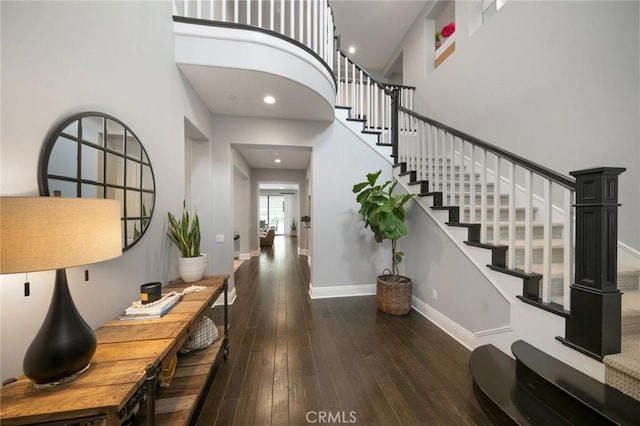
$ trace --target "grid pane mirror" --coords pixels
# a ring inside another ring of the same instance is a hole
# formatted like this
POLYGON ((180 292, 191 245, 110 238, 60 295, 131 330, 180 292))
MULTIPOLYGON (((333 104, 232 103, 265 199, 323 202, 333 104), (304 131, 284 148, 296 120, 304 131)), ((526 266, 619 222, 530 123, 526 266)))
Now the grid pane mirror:
POLYGON ((144 147, 131 129, 117 118, 97 112, 85 112, 71 117, 62 122, 49 136, 42 152, 39 169, 39 185, 41 196, 51 196, 118 199, 121 203, 121 216, 123 235, 123 250, 130 248, 140 239, 147 229, 154 211, 155 199, 155 181, 152 167, 144 147))

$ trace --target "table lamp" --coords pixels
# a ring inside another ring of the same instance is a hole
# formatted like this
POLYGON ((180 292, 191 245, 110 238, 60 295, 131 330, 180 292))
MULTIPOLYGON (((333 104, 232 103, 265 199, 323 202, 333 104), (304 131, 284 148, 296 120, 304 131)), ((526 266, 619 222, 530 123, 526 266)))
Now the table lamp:
POLYGON ((120 202, 116 200, 42 197, 26 198, 2 197, 0 201, 0 273, 5 274, 49 270, 56 269, 56 276, 53 294, 48 312, 41 327, 26 352, 23 364, 24 375, 33 381, 36 388, 49 387, 72 380, 86 370, 96 349, 96 337, 92 329, 84 320, 75 306, 68 286, 65 268, 99 262, 119 256, 122 251, 120 202))

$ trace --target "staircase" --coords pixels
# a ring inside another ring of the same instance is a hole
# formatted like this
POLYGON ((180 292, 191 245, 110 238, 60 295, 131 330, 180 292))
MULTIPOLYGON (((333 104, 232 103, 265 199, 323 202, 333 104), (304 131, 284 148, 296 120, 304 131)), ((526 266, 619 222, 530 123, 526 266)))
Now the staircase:
MULTIPOLYGON (((523 279, 523 294, 519 299, 557 315, 570 316, 570 312, 564 308, 566 290, 565 281, 567 274, 565 248, 566 224, 564 220, 545 220, 540 207, 531 205, 527 208, 518 200, 511 205, 510 199, 519 198, 504 192, 505 182, 490 181, 466 160, 455 159, 455 154, 425 161, 435 166, 435 174, 439 182, 434 184, 427 180, 419 178, 416 170, 409 170, 406 162, 394 165, 396 177, 406 190, 422 198, 429 198, 428 207, 434 211, 445 211, 444 215, 438 216, 443 224, 450 227, 462 227, 467 229, 466 245, 490 250, 492 262, 488 267, 495 271, 517 276, 523 279), (541 295, 541 284, 545 269, 549 272, 549 301, 543 301, 541 295), (508 251, 512 253, 513 267, 508 267, 508 251), (546 237, 548 249, 544 249, 546 237), (525 272, 529 261, 529 272, 525 272), (510 216, 515 218, 511 224, 510 216)), ((622 353, 604 357, 607 384, 636 399, 640 399, 640 270, 619 264, 617 274, 618 288, 623 292, 622 353)), ((382 155, 391 155, 392 147, 387 144, 378 142, 378 136, 366 128, 366 120, 348 118, 348 108, 341 108, 335 115, 355 132, 360 130, 367 143, 382 155)), ((426 167, 424 163, 412 166, 423 171, 426 167)))
MULTIPOLYGON (((393 151, 393 132, 377 131, 368 126, 366 116, 367 102, 357 114, 347 107, 339 107, 335 115, 355 132, 360 131, 364 140, 382 155, 389 155, 394 163, 395 177, 407 191, 430 200, 426 205, 433 212, 445 212, 433 215, 447 227, 467 228, 465 245, 491 251, 491 264, 486 266, 493 271, 519 277, 523 282, 520 300, 556 315, 570 318, 569 284, 573 283, 574 219, 574 194, 561 186, 574 186, 573 182, 560 181, 560 185, 542 180, 535 174, 516 170, 516 165, 506 164, 504 159, 481 148, 465 146, 465 138, 446 137, 447 130, 442 132, 437 125, 412 122, 411 118, 400 119, 398 137, 400 147, 393 151), (541 188, 550 202, 534 194, 529 188, 541 188)), ((622 353, 604 356, 607 384, 636 399, 640 399, 640 270, 619 264, 617 272, 617 284, 622 293, 622 353)), ((351 97, 359 100, 357 93, 351 97)))

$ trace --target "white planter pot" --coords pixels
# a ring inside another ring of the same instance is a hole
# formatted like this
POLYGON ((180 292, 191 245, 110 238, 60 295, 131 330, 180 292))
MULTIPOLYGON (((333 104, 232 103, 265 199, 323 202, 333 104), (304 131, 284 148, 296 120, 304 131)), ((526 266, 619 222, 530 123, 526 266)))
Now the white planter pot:
POLYGON ((206 254, 202 254, 198 257, 186 258, 180 257, 178 266, 180 277, 184 282, 189 283, 198 281, 202 279, 204 275, 206 269, 207 263, 206 254))

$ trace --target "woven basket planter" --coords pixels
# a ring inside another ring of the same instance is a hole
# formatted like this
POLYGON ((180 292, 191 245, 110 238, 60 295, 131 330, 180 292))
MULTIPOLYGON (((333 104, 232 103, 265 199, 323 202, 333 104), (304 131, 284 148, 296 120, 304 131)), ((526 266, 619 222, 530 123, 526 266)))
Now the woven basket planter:
POLYGON ((405 315, 410 311, 412 303, 412 280, 406 276, 381 275, 377 277, 377 287, 376 296, 379 310, 385 313, 393 315, 405 315))

